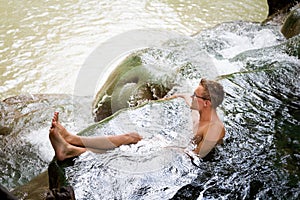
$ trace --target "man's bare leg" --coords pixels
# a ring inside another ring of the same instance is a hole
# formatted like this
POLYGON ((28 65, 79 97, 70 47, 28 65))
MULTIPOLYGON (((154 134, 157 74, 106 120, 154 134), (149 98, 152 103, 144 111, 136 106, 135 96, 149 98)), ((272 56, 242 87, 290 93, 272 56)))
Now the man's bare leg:
POLYGON ((59 119, 59 113, 55 111, 52 121, 56 126, 64 140, 68 143, 79 147, 83 147, 87 148, 92 151, 96 152, 96 149, 103 150, 112 149, 118 147, 122 145, 134 144, 141 140, 143 138, 138 134, 133 132, 119 135, 101 136, 91 136, 93 137, 78 136, 70 133, 60 124, 59 119))

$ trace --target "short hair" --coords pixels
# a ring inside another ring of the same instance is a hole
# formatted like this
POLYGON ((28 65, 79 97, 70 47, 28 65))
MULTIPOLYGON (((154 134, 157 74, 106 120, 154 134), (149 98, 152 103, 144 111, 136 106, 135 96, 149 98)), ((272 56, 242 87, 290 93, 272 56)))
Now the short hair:
POLYGON ((202 78, 199 84, 200 85, 204 88, 204 94, 202 94, 204 98, 210 100, 213 108, 217 108, 222 102, 224 98, 225 93, 222 85, 219 83, 215 81, 209 80, 202 78))

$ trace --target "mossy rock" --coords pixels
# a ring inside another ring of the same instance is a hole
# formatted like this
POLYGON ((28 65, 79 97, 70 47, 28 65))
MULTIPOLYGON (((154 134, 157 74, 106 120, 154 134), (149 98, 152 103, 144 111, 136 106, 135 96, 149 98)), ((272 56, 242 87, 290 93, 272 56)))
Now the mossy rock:
POLYGON ((111 73, 107 79, 107 80, 98 92, 93 103, 93 107, 94 119, 95 121, 99 121, 111 115, 112 114, 111 105, 111 96, 116 85, 124 73, 140 65, 141 63, 141 59, 138 55, 133 55, 123 61, 112 73, 111 73))
POLYGON ((94 119, 96 122, 104 119, 110 116, 114 113, 124 108, 133 107, 137 106, 147 101, 151 100, 155 100, 159 99, 163 97, 169 92, 172 85, 172 73, 162 72, 162 69, 155 66, 143 64, 139 55, 139 53, 143 52, 139 52, 133 54, 128 57, 112 72, 103 86, 99 91, 94 101, 93 106, 94 119))
POLYGON ((282 34, 287 38, 290 38, 295 36, 299 34, 300 32, 300 7, 299 7, 290 12, 290 13, 287 17, 281 29, 282 34))

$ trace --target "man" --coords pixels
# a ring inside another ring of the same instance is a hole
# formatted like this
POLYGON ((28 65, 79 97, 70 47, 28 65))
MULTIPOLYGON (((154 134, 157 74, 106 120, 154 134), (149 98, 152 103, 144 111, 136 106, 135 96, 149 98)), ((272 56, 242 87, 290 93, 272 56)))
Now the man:
MULTIPOLYGON (((204 79, 203 78, 191 97, 192 101, 190 108, 199 112, 197 116, 193 118, 193 129, 194 135, 193 142, 196 146, 193 152, 203 159, 215 146, 217 143, 221 142, 225 134, 225 129, 223 124, 217 114, 216 109, 222 102, 224 98, 224 91, 222 86, 217 82, 204 79)), ((55 111, 49 136, 51 143, 55 151, 55 154, 58 160, 62 160, 79 155, 88 150, 95 152, 101 152, 104 150, 110 149, 128 144, 135 144, 143 138, 136 133, 129 133, 120 135, 102 136, 87 137, 74 135, 68 132, 60 123, 58 119, 59 114, 55 111)), ((165 99, 170 99, 180 97, 185 99, 188 104, 189 104, 188 98, 184 95, 178 94, 165 99)))
POLYGON ((179 97, 184 98, 187 103, 191 109, 197 111, 196 115, 193 116, 193 129, 194 135, 193 142, 196 146, 193 152, 197 154, 200 158, 204 158, 216 145, 221 142, 225 135, 225 129, 223 124, 217 114, 216 109, 222 102, 224 98, 224 91, 222 85, 214 81, 203 79, 202 78, 198 86, 195 90, 193 95, 191 96, 192 100, 191 105, 187 97, 188 96, 182 94, 174 95, 166 99, 170 99, 179 97))

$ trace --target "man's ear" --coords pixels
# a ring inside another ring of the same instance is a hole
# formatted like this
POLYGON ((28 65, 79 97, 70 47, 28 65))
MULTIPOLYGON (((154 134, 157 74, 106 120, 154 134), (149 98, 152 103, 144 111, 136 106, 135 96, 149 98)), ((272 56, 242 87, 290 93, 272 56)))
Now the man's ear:
POLYGON ((205 106, 211 106, 211 101, 207 100, 205 102, 205 106))

